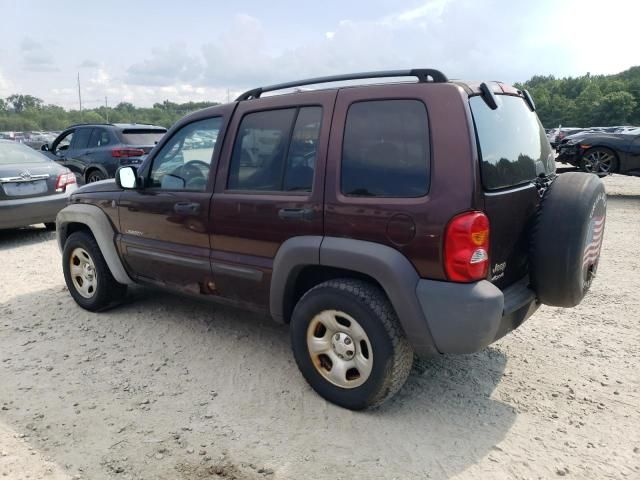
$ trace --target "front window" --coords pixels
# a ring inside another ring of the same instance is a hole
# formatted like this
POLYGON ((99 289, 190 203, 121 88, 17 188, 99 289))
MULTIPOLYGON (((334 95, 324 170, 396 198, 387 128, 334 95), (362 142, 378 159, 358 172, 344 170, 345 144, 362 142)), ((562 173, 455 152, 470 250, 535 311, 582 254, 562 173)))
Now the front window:
POLYGON ((481 172, 482 182, 487 191, 514 186, 529 182, 541 174, 549 174, 555 172, 555 164, 554 155, 544 130, 535 112, 531 111, 522 97, 502 95, 496 95, 498 106, 497 110, 491 110, 481 96, 474 96, 469 100, 474 120, 481 158, 481 172))
POLYGON ((222 117, 214 117, 188 124, 176 132, 173 136, 163 147, 154 160, 150 174, 150 187, 168 190, 179 190, 204 191, 208 181, 211 163, 216 144, 216 140, 222 124, 222 117))

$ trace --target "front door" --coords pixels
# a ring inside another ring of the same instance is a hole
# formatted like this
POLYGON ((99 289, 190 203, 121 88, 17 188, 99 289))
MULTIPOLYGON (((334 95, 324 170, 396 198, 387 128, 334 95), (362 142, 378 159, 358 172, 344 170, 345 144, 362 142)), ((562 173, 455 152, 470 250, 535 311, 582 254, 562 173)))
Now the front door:
POLYGON ((306 235, 318 236, 323 234, 323 211, 324 169, 331 119, 336 91, 295 93, 297 102, 292 101, 292 94, 240 102, 229 127, 228 139, 225 143, 212 200, 211 262, 217 293, 222 297, 263 309, 268 308, 269 290, 274 257, 282 243, 292 237, 306 235))
POLYGON ((119 244, 125 263, 132 274, 142 280, 149 280, 196 293, 200 292, 210 278, 209 211, 217 156, 216 147, 222 143, 220 132, 224 123, 224 116, 214 116, 188 123, 177 129, 163 145, 141 174, 144 181, 144 188, 124 191, 120 198, 119 209, 121 233, 119 244))

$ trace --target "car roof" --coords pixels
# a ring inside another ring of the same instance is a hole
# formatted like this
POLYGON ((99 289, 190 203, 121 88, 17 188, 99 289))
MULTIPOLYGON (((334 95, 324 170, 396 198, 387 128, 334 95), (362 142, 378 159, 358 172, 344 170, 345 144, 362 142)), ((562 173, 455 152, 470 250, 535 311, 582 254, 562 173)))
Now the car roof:
POLYGON ((140 123, 82 123, 80 124, 75 124, 68 127, 65 130, 82 127, 95 127, 99 126, 106 127, 114 127, 120 130, 131 129, 138 129, 153 130, 164 131, 168 130, 164 127, 150 124, 140 123))

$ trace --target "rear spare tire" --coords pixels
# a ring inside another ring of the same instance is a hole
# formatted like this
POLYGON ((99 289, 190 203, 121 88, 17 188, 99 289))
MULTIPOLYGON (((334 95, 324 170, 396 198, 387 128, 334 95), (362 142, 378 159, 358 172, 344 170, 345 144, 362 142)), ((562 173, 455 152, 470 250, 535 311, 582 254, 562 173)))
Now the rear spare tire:
POLYGON ((561 175, 553 181, 543 198, 533 226, 530 269, 531 283, 541 303, 552 306, 563 307, 572 307, 578 305, 588 291, 595 276, 598 266, 606 216, 606 195, 603 183, 597 176, 585 173, 569 172, 561 175))

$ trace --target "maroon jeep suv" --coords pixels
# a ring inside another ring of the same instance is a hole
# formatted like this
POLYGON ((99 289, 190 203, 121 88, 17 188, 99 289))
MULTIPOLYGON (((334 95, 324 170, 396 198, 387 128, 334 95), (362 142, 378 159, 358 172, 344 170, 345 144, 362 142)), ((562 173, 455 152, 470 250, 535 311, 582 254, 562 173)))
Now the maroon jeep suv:
POLYGON ((124 295, 128 284, 143 282, 268 313, 278 322, 289 323, 294 357, 304 377, 321 396, 348 409, 376 406, 397 392, 409 375, 415 352, 419 357, 478 351, 520 325, 542 304, 570 307, 577 305, 588 290, 597 270, 605 220, 606 194, 598 177, 580 173, 555 174, 554 156, 529 94, 503 83, 450 81, 438 70, 416 69, 324 77, 252 89, 231 103, 195 112, 174 125, 140 167, 122 166, 113 179, 80 188, 56 218, 66 284, 77 304, 91 312, 108 308, 124 295), (354 79, 385 79, 376 84, 354 84, 354 79), (310 84, 320 88, 300 90, 310 84))

